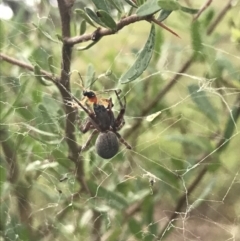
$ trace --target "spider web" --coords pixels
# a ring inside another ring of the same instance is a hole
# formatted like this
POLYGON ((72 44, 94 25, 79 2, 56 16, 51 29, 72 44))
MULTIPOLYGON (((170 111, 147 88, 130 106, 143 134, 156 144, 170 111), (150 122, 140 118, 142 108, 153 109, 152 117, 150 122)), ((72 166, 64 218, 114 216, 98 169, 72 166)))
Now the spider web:
MULTIPOLYGON (((114 158, 107 160, 100 159, 95 152, 93 141, 87 151, 82 154, 84 161, 85 179, 92 192, 92 196, 82 192, 75 166, 68 155, 68 149, 65 138, 65 114, 60 94, 54 85, 44 86, 35 78, 34 74, 14 66, 4 65, 8 72, 1 66, 1 141, 7 145, 2 145, 1 158, 1 240, 90 240, 95 231, 101 233, 101 240, 240 240, 239 219, 239 173, 240 169, 239 160, 240 127, 233 110, 239 106, 239 82, 238 57, 236 44, 222 38, 217 45, 206 43, 202 44, 206 51, 212 52, 214 57, 208 61, 206 65, 198 63, 185 73, 178 73, 179 68, 191 53, 190 40, 179 42, 171 36, 166 36, 161 51, 154 51, 158 58, 138 80, 128 85, 119 85, 117 81, 126 67, 134 61, 136 50, 140 49, 149 29, 147 23, 145 29, 140 25, 123 29, 119 35, 106 37, 100 43, 101 54, 96 47, 80 54, 74 49, 71 72, 72 92, 77 98, 81 98, 82 90, 79 86, 78 71, 83 72, 84 87, 88 88, 90 78, 87 64, 91 62, 97 76, 102 76, 90 87, 96 91, 118 88, 122 89, 122 95, 127 97, 127 107, 125 117, 126 125, 119 132, 133 148, 130 152, 122 144, 120 151, 114 158), (143 114, 145 109, 157 95, 176 74, 181 76, 179 80, 165 96, 143 114), (226 66, 220 82, 215 69, 221 65, 226 66), (116 50, 106 47, 113 38, 116 42, 116 50), (235 129, 228 138, 222 139, 229 128, 235 129), (126 45, 126 37, 130 32, 132 37, 126 45), (113 74, 105 76, 105 72, 113 74), (134 126, 139 122, 139 128, 134 126)), ((34 64, 37 58, 40 66, 46 67, 46 59, 48 55, 59 56, 61 49, 61 43, 52 43, 48 46, 37 28, 26 24, 8 21, 4 22, 13 31, 2 49, 3 53, 13 51, 19 59, 34 64), (38 45, 25 48, 30 42, 39 41, 38 45)), ((48 23, 54 31, 59 31, 53 19, 45 17, 36 16, 35 22, 37 26, 48 23)), ((84 144, 90 133, 82 135, 76 128, 76 142, 80 145, 84 144)), ((112 92, 108 92, 102 95, 113 98, 115 116, 120 108, 112 92)), ((53 63, 56 74, 60 72, 60 58, 53 63)), ((82 120, 87 115, 79 109, 79 115, 82 120)))

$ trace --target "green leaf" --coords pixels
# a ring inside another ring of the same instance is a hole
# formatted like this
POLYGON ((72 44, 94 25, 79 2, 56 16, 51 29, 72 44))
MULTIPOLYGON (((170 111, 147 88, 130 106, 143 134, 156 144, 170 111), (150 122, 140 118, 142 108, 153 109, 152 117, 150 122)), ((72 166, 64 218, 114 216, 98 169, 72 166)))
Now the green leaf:
POLYGON ((124 7, 122 1, 123 0, 109 0, 113 6, 117 9, 119 13, 123 13, 124 11, 124 7))
POLYGON ((188 90, 191 95, 191 97, 192 101, 196 104, 200 111, 213 122, 216 124, 218 124, 218 119, 216 114, 217 112, 213 106, 206 95, 206 92, 202 90, 200 92, 199 90, 199 86, 194 84, 188 86, 188 90))
POLYGON ((3 186, 6 180, 6 172, 5 168, 1 165, 0 166, 0 194, 2 197, 3 186))
POLYGON ((78 47, 77 50, 80 51, 86 50, 89 49, 97 43, 99 41, 92 41, 89 45, 81 47, 78 47))
POLYGON ((86 78, 84 86, 86 87, 86 89, 92 88, 91 87, 96 80, 95 73, 95 69, 93 65, 91 64, 89 64, 87 68, 86 78))
POLYGON ((99 20, 100 18, 102 22, 110 29, 116 31, 117 27, 117 26, 113 18, 106 12, 102 10, 99 10, 98 12, 99 16, 99 20))
POLYGON ((76 14, 80 15, 81 19, 82 18, 88 23, 92 26, 96 28, 96 27, 92 21, 89 17, 86 13, 84 13, 86 12, 81 9, 76 9, 75 12, 76 14))
POLYGON ((98 12, 98 10, 102 10, 108 13, 110 13, 109 8, 107 5, 105 0, 92 0, 92 1, 96 7, 98 12))
POLYGON ((26 89, 27 87, 27 83, 28 85, 29 81, 25 81, 21 86, 19 90, 18 94, 13 104, 11 105, 6 114, 5 113, 3 117, 1 113, 1 120, 3 123, 3 120, 5 120, 7 116, 13 112, 18 105, 19 105, 22 98, 25 94, 26 89))
POLYGON ((26 123, 22 123, 20 124, 26 127, 28 131, 30 131, 34 133, 36 133, 40 135, 51 137, 59 137, 59 135, 51 133, 51 132, 44 131, 30 125, 26 123))
POLYGON ((160 14, 157 19, 157 20, 161 22, 165 20, 172 12, 171 10, 163 10, 165 9, 161 10, 160 14))
POLYGON ((64 153, 58 149, 54 149, 51 153, 51 154, 54 158, 59 164, 67 169, 67 170, 72 169, 73 169, 75 165, 74 164, 70 159, 68 159, 64 153))
POLYGON ((126 199, 120 195, 113 191, 108 190, 102 186, 100 186, 91 181, 89 181, 88 184, 88 186, 91 191, 96 197, 105 199, 107 204, 115 209, 120 210, 124 209, 125 208, 129 205, 126 199))
POLYGON ((39 82, 41 84, 45 86, 49 86, 53 84, 52 83, 48 81, 45 81, 43 77, 42 76, 42 72, 41 74, 40 67, 37 65, 35 65, 34 68, 34 73, 35 77, 39 82))
POLYGON ((53 62, 53 57, 51 54, 48 58, 48 61, 49 69, 53 76, 55 75, 55 72, 53 62))
POLYGON ((139 77, 148 66, 152 56, 155 42, 155 27, 156 26, 152 25, 150 33, 147 41, 144 47, 140 52, 136 60, 132 66, 121 76, 119 82, 123 84, 130 82, 134 80, 139 77))
POLYGON ((80 35, 83 35, 86 31, 86 22, 84 19, 82 22, 81 20, 80 29, 80 35))
MULTIPOLYGON (((238 106, 234 106, 230 114, 227 122, 225 128, 224 134, 223 136, 225 140, 229 140, 232 136, 234 132, 236 129, 236 123, 239 117, 240 113, 240 107, 238 106)), ((225 144, 218 150, 222 152, 227 147, 230 142, 229 141, 225 143, 225 144)))
POLYGON ((147 1, 137 9, 136 14, 139 16, 145 16, 153 14, 159 11, 160 11, 161 7, 158 4, 156 0, 151 0, 147 1))
POLYGON ((186 135, 182 134, 177 134, 173 135, 168 135, 166 138, 167 140, 174 141, 178 142, 185 145, 189 147, 193 147, 197 149, 197 150, 201 152, 202 151, 211 151, 212 149, 211 143, 210 143, 208 139, 204 138, 196 138, 196 136, 190 134, 186 135))
POLYGON ((99 18, 96 13, 89 8, 85 7, 85 10, 88 16, 95 22, 100 25, 104 27, 106 27, 106 26, 99 18))
POLYGON ((193 48, 195 57, 199 57, 201 53, 202 47, 203 49, 202 42, 200 29, 200 25, 198 21, 194 21, 191 26, 191 32, 192 48, 193 48))
POLYGON ((199 9, 194 9, 181 6, 180 5, 180 10, 187 13, 191 14, 195 14, 199 12, 199 9))
POLYGON ((130 0, 123 0, 131 6, 135 8, 137 8, 137 5, 133 2, 130 0))
POLYGON ((177 1, 169 0, 161 0, 157 2, 159 3, 158 4, 162 9, 172 11, 178 10, 182 7, 180 5, 177 1))
POLYGON ((37 25, 33 23, 34 26, 48 39, 55 43, 56 43, 60 44, 58 43, 60 42, 55 39, 53 39, 51 35, 44 30, 39 26, 37 26, 37 25))
POLYGON ((131 232, 137 239, 141 240, 142 236, 142 227, 140 223, 133 218, 131 218, 128 223, 129 228, 131 232))
POLYGON ((54 121, 52 117, 49 113, 50 113, 44 105, 40 104, 38 107, 40 113, 42 118, 41 125, 41 126, 45 126, 47 129, 48 130, 53 133, 57 134, 58 132, 58 125, 56 121, 54 121))

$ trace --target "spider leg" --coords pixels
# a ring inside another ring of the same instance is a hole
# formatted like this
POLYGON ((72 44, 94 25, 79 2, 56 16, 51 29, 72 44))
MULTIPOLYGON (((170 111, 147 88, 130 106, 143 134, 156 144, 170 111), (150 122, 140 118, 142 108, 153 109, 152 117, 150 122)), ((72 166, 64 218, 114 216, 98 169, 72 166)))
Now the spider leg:
POLYGON ((119 96, 119 92, 115 91, 115 93, 116 95, 121 108, 119 113, 116 119, 115 118, 115 122, 114 126, 115 130, 120 130, 123 126, 125 123, 124 118, 123 118, 125 113, 126 105, 126 100, 125 95, 123 99, 124 99, 124 103, 123 104, 119 96))
POLYGON ((118 132, 114 132, 121 143, 125 145, 127 149, 132 149, 132 148, 121 136, 118 132))
POLYGON ((79 129, 82 133, 86 133, 88 131, 92 129, 94 129, 94 127, 91 121, 91 119, 87 118, 86 122, 84 124, 80 123, 82 122, 78 123, 78 127, 79 129))
POLYGON ((86 150, 89 146, 91 142, 91 141, 93 138, 98 132, 99 131, 95 129, 90 135, 87 140, 85 144, 83 145, 82 146, 81 150, 83 151, 87 151, 86 150))

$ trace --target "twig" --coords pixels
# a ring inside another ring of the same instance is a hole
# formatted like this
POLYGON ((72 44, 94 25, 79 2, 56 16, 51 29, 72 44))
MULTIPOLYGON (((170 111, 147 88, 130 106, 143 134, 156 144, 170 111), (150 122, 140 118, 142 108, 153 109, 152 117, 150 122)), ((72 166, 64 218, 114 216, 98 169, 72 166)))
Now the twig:
MULTIPOLYGON (((26 63, 18 60, 14 58, 8 56, 2 53, 0 53, 0 60, 3 60, 14 65, 16 65, 22 68, 26 69, 30 71, 34 71, 34 67, 33 66, 26 63)), ((50 73, 44 70, 40 70, 40 71, 42 75, 45 79, 50 80, 55 83, 57 83, 59 80, 59 78, 54 76, 50 73)))
POLYGON ((209 5, 210 7, 210 5, 212 2, 212 0, 207 0, 205 4, 204 2, 204 4, 200 9, 196 15, 193 19, 193 21, 196 21, 199 17, 205 10, 209 5))
POLYGON ((232 8, 233 4, 233 2, 236 0, 229 0, 225 7, 222 10, 218 15, 211 25, 210 26, 207 31, 207 35, 210 35, 222 19, 226 14, 228 11, 229 10, 232 8))
MULTIPOLYGON (((120 20, 116 25, 116 30, 107 29, 105 28, 99 28, 97 33, 98 35, 98 39, 102 38, 104 36, 115 34, 120 30, 126 26, 127 26, 136 22, 143 21, 145 20, 149 22, 153 21, 155 23, 161 27, 165 29, 173 34, 178 37, 179 37, 176 33, 166 26, 157 20, 153 18, 150 17, 152 16, 146 16, 140 17, 135 14, 132 15, 127 17, 126 17, 120 20)), ((63 38, 64 43, 72 46, 76 44, 92 40, 93 33, 90 34, 85 34, 83 35, 70 38, 63 38)))

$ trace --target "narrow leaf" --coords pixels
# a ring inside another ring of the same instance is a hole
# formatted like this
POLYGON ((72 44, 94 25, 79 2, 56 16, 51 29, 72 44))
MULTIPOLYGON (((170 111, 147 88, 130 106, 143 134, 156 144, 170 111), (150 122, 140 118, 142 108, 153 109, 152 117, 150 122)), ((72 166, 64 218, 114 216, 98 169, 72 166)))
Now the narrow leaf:
POLYGON ((41 84, 45 86, 49 86, 53 84, 52 83, 48 81, 48 82, 44 80, 41 73, 40 68, 38 65, 35 65, 34 68, 34 73, 35 77, 39 82, 41 84))
POLYGON ((52 55, 48 57, 48 61, 49 69, 53 76, 55 75, 55 72, 53 62, 53 56, 52 55))
POLYGON ((95 22, 100 25, 104 27, 106 27, 106 25, 102 22, 94 11, 89 8, 85 7, 85 10, 88 16, 95 22))
POLYGON ((84 13, 86 12, 81 9, 76 9, 75 12, 77 14, 82 18, 88 23, 92 26, 96 28, 96 27, 92 21, 89 17, 86 13, 84 13))
POLYGON ((192 14, 194 14, 198 13, 199 9, 194 9, 181 6, 180 5, 180 10, 187 13, 192 14))
POLYGON ((191 97, 192 101, 196 104, 200 111, 213 122, 217 124, 218 124, 218 119, 216 114, 217 112, 213 106, 212 105, 207 96, 205 91, 199 91, 199 89, 198 85, 194 85, 194 84, 188 86, 188 90, 191 95, 191 97))
POLYGON ((160 11, 160 15, 158 16, 157 20, 161 22, 165 20, 172 12, 171 10, 164 10, 164 9, 160 11))
POLYGON ((135 8, 137 8, 137 5, 133 2, 130 0, 123 0, 131 6, 135 8))
POLYGON ((123 13, 124 12, 124 8, 123 4, 121 0, 110 0, 111 4, 117 9, 119 13, 123 13))
POLYGON ((197 57, 198 57, 201 52, 202 48, 202 42, 200 30, 200 25, 198 21, 194 21, 191 26, 191 34, 192 46, 195 53, 194 53, 196 58, 197 57))
MULTIPOLYGON (((229 140, 231 138, 233 134, 236 129, 236 124, 238 117, 239 119, 240 113, 240 108, 239 106, 235 106, 232 110, 231 115, 230 114, 225 128, 224 134, 223 136, 225 140, 229 140)), ((221 152, 228 146, 229 142, 226 143, 221 147, 219 151, 221 151, 221 152)))
POLYGON ((150 33, 147 41, 144 47, 140 52, 136 60, 132 66, 122 75, 119 81, 121 83, 127 83, 132 81, 139 77, 148 66, 152 56, 155 42, 155 27, 156 26, 152 25, 150 33))
POLYGON ((106 12, 102 10, 100 10, 98 11, 99 17, 104 24, 110 29, 116 31, 117 27, 117 26, 113 18, 106 12))
POLYGON ((54 43, 58 43, 60 42, 52 38, 52 36, 41 28, 41 27, 36 25, 36 24, 33 23, 34 26, 48 39, 54 42, 54 43))
POLYGON ((86 22, 84 19, 82 22, 81 20, 80 29, 80 35, 83 35, 86 31, 86 22))
POLYGON ((36 133, 40 135, 51 137, 57 137, 59 136, 50 132, 43 131, 28 124, 24 123, 21 124, 26 127, 28 130, 29 131, 35 132, 36 133))
POLYGON ((161 114, 161 111, 159 111, 157 112, 147 116, 146 119, 146 121, 150 122, 154 120, 157 116, 161 114))
POLYGON ((147 1, 137 9, 136 14, 139 16, 145 16, 153 14, 159 11, 160 11, 161 7, 158 4, 156 0, 151 0, 147 1))
POLYGON ((98 41, 92 41, 89 45, 81 47, 78 47, 77 50, 80 51, 86 50, 90 48, 95 45, 98 41))
POLYGON ((178 10, 182 7, 180 5, 177 1, 167 0, 161 0, 157 2, 159 3, 158 4, 162 9, 172 11, 178 10))
POLYGON ((102 10, 109 13, 110 12, 108 7, 105 1, 106 0, 92 0, 92 1, 96 7, 98 11, 99 10, 102 10))

